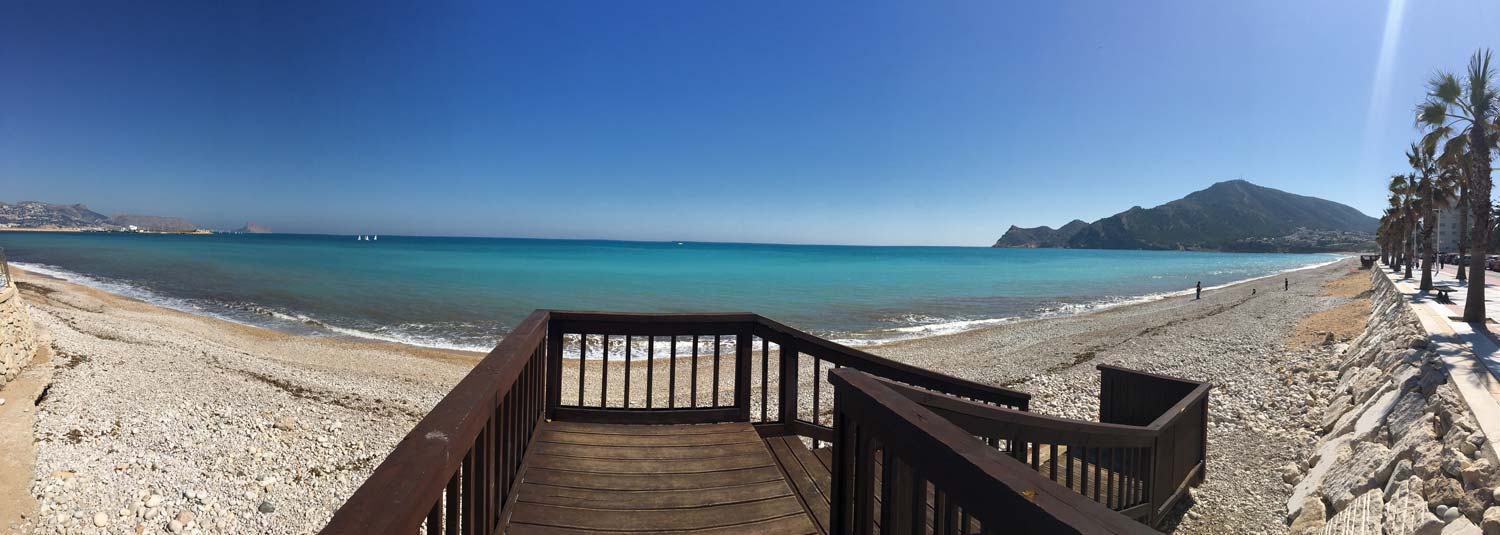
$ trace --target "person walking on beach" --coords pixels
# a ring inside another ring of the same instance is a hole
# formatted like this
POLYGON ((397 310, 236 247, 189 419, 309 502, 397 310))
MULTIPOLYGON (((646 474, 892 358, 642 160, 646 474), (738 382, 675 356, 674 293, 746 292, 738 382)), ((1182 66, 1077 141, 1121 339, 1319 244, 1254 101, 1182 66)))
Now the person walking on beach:
POLYGON ((1201 294, 1202 290, 1201 285, 1201 281, 1198 281, 1195 285, 1195 300, 1201 299, 1201 294))
POLYGON ((1284 281, 1284 291, 1289 291, 1289 278, 1285 278, 1284 281))

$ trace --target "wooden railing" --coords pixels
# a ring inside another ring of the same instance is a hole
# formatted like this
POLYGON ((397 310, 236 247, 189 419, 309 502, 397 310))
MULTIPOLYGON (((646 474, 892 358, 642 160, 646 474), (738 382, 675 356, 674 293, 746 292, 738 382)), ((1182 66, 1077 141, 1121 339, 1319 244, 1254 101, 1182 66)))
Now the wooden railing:
POLYGON ((1204 480, 1206 418, 1210 385, 1109 366, 1101 364, 1101 422, 1087 422, 985 405, 890 383, 887 387, 937 414, 1002 453, 1036 470, 1051 480, 1123 514, 1155 526, 1189 487, 1204 480))
MULTIPOLYGON (((977 533, 1057 534, 1143 534, 1156 532, 1052 481, 973 437, 971 433, 892 388, 892 384, 853 370, 835 370, 832 379, 837 390, 832 478, 833 491, 830 534, 907 533, 939 535, 977 533)), ((1007 410, 978 405, 988 410, 1007 410)))
MULTIPOLYGON (((1206 414, 1207 389, 1172 398, 1187 382, 1106 369, 1102 423, 1075 422, 1030 414, 1028 394, 946 376, 836 344, 753 314, 636 314, 536 311, 523 321, 423 418, 329 522, 323 533, 425 533, 485 534, 500 531, 531 437, 546 420, 673 424, 748 421, 764 436, 797 435, 819 447, 849 439, 838 417, 835 379, 856 370, 887 390, 962 429, 973 447, 1033 465, 1024 475, 1009 474, 1000 482, 1047 480, 1034 469, 1065 461, 1063 484, 1046 492, 1070 496, 1064 503, 1093 502, 1083 495, 1092 491, 1113 509, 1155 522, 1163 479, 1201 481, 1203 443, 1194 422, 1206 414), (1139 401, 1125 390, 1140 386, 1154 394, 1139 401), (1144 431, 1135 421, 1152 412, 1159 416, 1144 431), (1083 483, 1085 469, 1110 476, 1083 483), (1078 486, 1066 470, 1079 465, 1078 486), (1172 436, 1170 449, 1151 440, 1172 436), (1129 492, 1114 492, 1111 481, 1129 492)), ((956 481, 949 499, 962 518, 993 500, 1011 501, 1015 496, 996 497, 999 482, 966 487, 975 475, 937 476, 950 468, 928 467, 933 484, 956 481), (981 487, 986 493, 956 496, 981 487)), ((1125 518, 1095 502, 1088 511, 1125 518)), ((886 439, 914 440, 950 442, 948 432, 940 437, 886 439)))
POLYGON ((517 472, 546 409, 546 349, 547 311, 537 311, 528 316, 423 418, 330 520, 323 533, 349 534, 388 533, 416 533, 424 526, 428 535, 445 533, 484 534, 499 532, 501 512, 510 499, 517 472))

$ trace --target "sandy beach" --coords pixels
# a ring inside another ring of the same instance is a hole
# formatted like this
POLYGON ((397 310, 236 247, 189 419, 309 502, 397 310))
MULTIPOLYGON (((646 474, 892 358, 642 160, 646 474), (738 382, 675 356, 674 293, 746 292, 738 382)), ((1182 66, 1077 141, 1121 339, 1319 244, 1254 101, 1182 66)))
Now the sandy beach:
MULTIPOLYGON (((25 492, 35 498, 34 510, 0 511, 0 523, 15 532, 54 532, 59 524, 112 533, 159 532, 176 520, 184 533, 314 533, 410 428, 480 358, 478 354, 328 337, 296 336, 171 310, 14 269, 35 323, 53 346, 51 383, 39 400, 13 398, 0 408, 0 422, 12 411, 35 411, 36 460, 25 492)), ((1099 380, 1094 365, 1107 363, 1214 382, 1208 482, 1196 491, 1197 503, 1169 527, 1180 533, 1284 532, 1282 504, 1290 492, 1276 469, 1309 448, 1313 439, 1300 423, 1318 385, 1291 383, 1292 369, 1320 369, 1333 352, 1328 343, 1357 335, 1369 308, 1360 311, 1368 278, 1347 259, 1331 266, 1289 273, 1290 290, 1283 290, 1282 278, 1264 279, 1207 292, 1202 299, 1175 297, 1066 317, 1016 322, 968 332, 864 348, 872 352, 953 375, 1032 392, 1034 411, 1092 419, 1099 380)), ((699 364, 700 386, 713 380, 707 359, 699 364)), ((0 508, 25 509, 24 502, 2 502, 0 508)), ((679 385, 692 372, 679 362, 679 385)))

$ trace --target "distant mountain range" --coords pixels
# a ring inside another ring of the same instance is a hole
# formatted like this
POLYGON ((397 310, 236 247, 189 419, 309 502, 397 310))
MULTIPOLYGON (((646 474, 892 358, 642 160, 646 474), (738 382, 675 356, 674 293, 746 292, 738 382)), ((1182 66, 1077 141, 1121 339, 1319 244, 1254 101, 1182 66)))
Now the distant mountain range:
POLYGON ((1037 247, 1103 249, 1168 249, 1305 252, 1362 250, 1371 246, 1379 221, 1347 205, 1259 186, 1243 180, 1232 180, 1218 183, 1180 199, 1149 209, 1138 206, 1092 223, 1075 220, 1057 229, 1046 227, 1023 228, 1012 226, 993 247, 1037 247))
POLYGON ((0 228, 55 229, 115 230, 127 230, 133 226, 140 230, 159 232, 190 232, 200 230, 197 226, 183 218, 118 213, 110 217, 93 211, 83 204, 57 204, 32 201, 24 201, 13 204, 0 203, 0 228))

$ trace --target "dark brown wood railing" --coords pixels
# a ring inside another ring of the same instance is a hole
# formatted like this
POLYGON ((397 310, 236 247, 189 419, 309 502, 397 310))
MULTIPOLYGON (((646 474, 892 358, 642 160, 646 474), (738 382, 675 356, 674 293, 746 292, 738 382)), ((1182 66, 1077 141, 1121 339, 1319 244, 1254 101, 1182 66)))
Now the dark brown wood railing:
POLYGON ((445 533, 485 534, 498 532, 501 512, 509 498, 530 441, 546 412, 546 349, 547 311, 536 311, 526 318, 428 413, 337 512, 322 532, 344 534, 389 533, 417 533, 423 526, 430 535, 445 533))
MULTIPOLYGON (((1105 367, 1101 423, 1078 422, 1028 414, 1029 394, 950 377, 836 344, 750 313, 692 314, 636 314, 536 311, 520 324, 421 420, 330 521, 323 533, 445 533, 486 534, 501 531, 532 436, 547 420, 666 424, 749 422, 764 436, 795 435, 819 447, 848 439, 838 419, 836 377, 858 371, 928 414, 942 415, 969 436, 970 446, 1032 465, 1024 476, 1009 474, 1003 482, 1047 480, 1036 471, 1044 465, 1073 504, 1091 492, 1109 507, 1154 522, 1161 503, 1170 503, 1188 483, 1202 480, 1207 386, 1105 367), (1137 421, 1154 414, 1144 431, 1137 421)), ((950 468, 928 467, 931 483, 959 481, 947 491, 962 520, 988 503, 1002 487, 937 476, 950 468), (982 487, 985 494, 959 495, 982 487)), ((1091 514, 1109 510, 1096 503, 1091 514)))
POLYGON ((1058 483, 1127 516, 1155 525, 1190 486, 1201 483, 1206 455, 1204 436, 1210 385, 1101 364, 1101 422, 1090 422, 1055 417, 971 402, 897 384, 887 384, 889 388, 937 414, 998 450, 1058 483))
POLYGON ((891 388, 892 384, 854 370, 835 370, 831 376, 837 392, 834 427, 837 431, 833 456, 833 492, 830 534, 908 533, 942 535, 976 533, 1059 534, 1144 534, 1156 532, 1048 479, 1018 461, 975 439, 969 432, 891 388))

